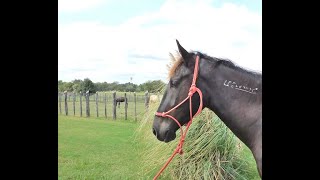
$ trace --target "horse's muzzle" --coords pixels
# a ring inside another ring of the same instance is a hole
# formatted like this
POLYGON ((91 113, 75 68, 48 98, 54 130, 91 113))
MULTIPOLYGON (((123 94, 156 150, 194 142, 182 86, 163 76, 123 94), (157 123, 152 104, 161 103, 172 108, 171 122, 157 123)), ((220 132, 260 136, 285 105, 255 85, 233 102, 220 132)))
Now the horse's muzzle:
POLYGON ((168 142, 169 142, 175 139, 176 138, 176 134, 175 131, 170 130, 168 127, 162 126, 154 126, 152 129, 153 133, 157 138, 159 141, 168 142))

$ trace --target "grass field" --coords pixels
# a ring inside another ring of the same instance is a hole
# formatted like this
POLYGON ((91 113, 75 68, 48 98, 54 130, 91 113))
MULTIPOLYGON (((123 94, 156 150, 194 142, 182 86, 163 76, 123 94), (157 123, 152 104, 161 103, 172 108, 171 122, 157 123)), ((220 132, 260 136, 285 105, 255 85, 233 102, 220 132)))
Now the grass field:
POLYGON ((134 143, 133 136, 134 130, 137 125, 131 121, 116 120, 118 121, 90 118, 80 118, 76 117, 59 115, 58 126, 58 173, 59 179, 138 179, 142 179, 138 176, 139 168, 139 151, 142 147, 138 143, 134 143))
MULTIPOLYGON (((145 142, 137 142, 134 135, 139 124, 131 118, 127 120, 121 120, 119 119, 115 121, 110 118, 106 119, 103 117, 98 118, 94 117, 87 118, 83 117, 59 115, 58 118, 58 176, 60 180, 69 179, 151 179, 158 170, 158 168, 148 173, 144 172, 142 167, 145 165, 142 157, 148 155, 143 153, 148 152, 145 142)), ((247 179, 260 179, 256 171, 256 166, 251 153, 248 148, 243 145, 244 149, 242 152, 243 156, 248 159, 249 167, 253 173, 253 175, 247 179)), ((168 157, 162 157, 165 159, 161 162, 161 166, 168 157)), ((171 179, 168 177, 164 177, 158 179, 171 179)), ((160 144, 155 138, 156 144, 160 144)), ((152 137, 152 133, 150 129, 150 134, 152 137)), ((173 153, 168 151, 167 153, 173 153)))

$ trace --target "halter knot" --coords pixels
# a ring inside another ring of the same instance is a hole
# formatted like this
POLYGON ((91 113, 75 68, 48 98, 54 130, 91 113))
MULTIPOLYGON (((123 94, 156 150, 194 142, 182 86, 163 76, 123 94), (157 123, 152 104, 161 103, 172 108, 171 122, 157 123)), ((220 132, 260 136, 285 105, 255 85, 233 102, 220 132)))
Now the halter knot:
POLYGON ((156 112, 155 115, 158 116, 165 117, 165 112, 159 113, 160 112, 156 112))
POLYGON ((196 91, 196 87, 194 83, 193 86, 192 84, 189 90, 188 96, 192 96, 196 91))
POLYGON ((181 156, 183 153, 183 151, 181 146, 178 146, 175 150, 175 152, 180 154, 181 156))
POLYGON ((181 156, 183 153, 183 149, 181 147, 178 151, 178 152, 181 156))

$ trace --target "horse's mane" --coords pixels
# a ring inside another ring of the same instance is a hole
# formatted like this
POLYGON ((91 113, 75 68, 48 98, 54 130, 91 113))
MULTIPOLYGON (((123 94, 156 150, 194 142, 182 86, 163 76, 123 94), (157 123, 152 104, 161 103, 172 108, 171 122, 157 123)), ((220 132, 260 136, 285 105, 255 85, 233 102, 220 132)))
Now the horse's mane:
MULTIPOLYGON (((208 56, 209 55, 199 52, 198 53, 200 54, 201 58, 203 58, 212 62, 215 62, 216 66, 223 65, 226 67, 228 67, 252 76, 261 76, 261 74, 262 73, 249 70, 248 70, 237 65, 235 63, 228 59, 225 59, 208 56)), ((167 65, 168 71, 169 69, 168 76, 169 79, 173 77, 175 73, 177 68, 183 63, 183 61, 182 57, 179 52, 175 51, 177 52, 175 54, 169 53, 169 55, 171 60, 169 65, 167 65)), ((193 53, 196 51, 192 52, 193 53)))
POLYGON ((246 74, 251 75, 249 76, 261 77, 261 72, 253 71, 254 70, 249 70, 238 65, 231 61, 232 60, 226 59, 213 57, 206 55, 208 54, 200 53, 202 58, 204 58, 212 62, 215 62, 216 64, 216 66, 222 65, 246 74))
POLYGON ((177 68, 183 63, 182 57, 179 52, 175 51, 177 52, 175 54, 169 53, 170 59, 170 61, 171 59, 170 64, 167 65, 168 71, 169 71, 168 73, 168 77, 169 79, 173 77, 177 68))

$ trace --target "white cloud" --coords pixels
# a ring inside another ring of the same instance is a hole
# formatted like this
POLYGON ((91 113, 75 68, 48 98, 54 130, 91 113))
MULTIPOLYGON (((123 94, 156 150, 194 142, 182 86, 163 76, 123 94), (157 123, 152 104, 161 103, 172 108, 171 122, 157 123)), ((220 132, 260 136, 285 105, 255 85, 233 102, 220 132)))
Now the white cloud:
POLYGON ((219 8, 210 6, 207 1, 176 1, 168 0, 158 11, 132 18, 118 26, 107 26, 98 22, 77 22, 70 24, 59 26, 58 44, 59 70, 59 78, 68 81, 76 78, 81 79, 88 77, 94 81, 104 81, 111 82, 115 81, 128 82, 132 75, 134 83, 142 83, 149 79, 159 79, 166 80, 167 76, 166 64, 169 62, 168 53, 177 50, 175 41, 176 37, 187 50, 197 50, 216 57, 224 57, 230 59, 239 65, 254 70, 262 71, 262 20, 261 15, 250 11, 244 6, 239 6, 228 3, 219 8), (156 60, 130 57, 133 53, 138 56, 147 56, 158 57, 156 60), (82 71, 77 71, 77 69, 82 69, 82 71), (74 69, 72 72, 68 69, 74 69))
POLYGON ((102 0, 58 0, 58 11, 61 12, 79 12, 81 11, 90 9, 96 7, 102 3, 106 1, 102 0))

